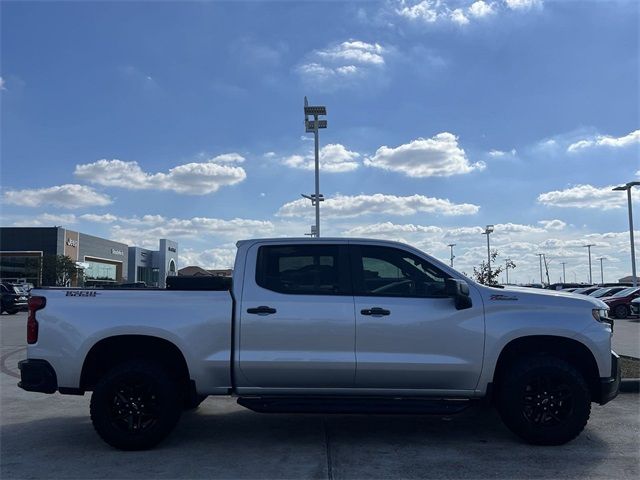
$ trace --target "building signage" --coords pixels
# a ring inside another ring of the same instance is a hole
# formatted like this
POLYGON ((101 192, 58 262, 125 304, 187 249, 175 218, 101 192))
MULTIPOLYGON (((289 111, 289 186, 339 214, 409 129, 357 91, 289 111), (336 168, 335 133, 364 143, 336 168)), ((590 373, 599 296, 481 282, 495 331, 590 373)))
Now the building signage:
POLYGON ((78 241, 70 238, 67 238, 66 243, 66 245, 73 247, 77 247, 78 245, 78 241))
POLYGON ((176 252, 176 248, 174 247, 169 246, 168 249, 168 251, 176 253, 174 252, 176 252))
POLYGON ((123 251, 118 249, 112 248, 111 250, 111 254, 116 255, 122 256, 124 255, 123 251))

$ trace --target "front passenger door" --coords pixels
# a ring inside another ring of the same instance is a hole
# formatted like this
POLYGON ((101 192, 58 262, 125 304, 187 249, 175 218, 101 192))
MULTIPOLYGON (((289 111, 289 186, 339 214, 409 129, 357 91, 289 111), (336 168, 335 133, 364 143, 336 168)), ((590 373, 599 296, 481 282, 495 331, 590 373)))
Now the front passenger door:
POLYGON ((482 367, 484 342, 484 314, 481 302, 477 300, 470 309, 456 310, 453 299, 445 294, 445 279, 449 276, 424 258, 400 248, 362 244, 350 246, 356 317, 356 387, 364 388, 446 390, 473 390, 476 386, 482 367))

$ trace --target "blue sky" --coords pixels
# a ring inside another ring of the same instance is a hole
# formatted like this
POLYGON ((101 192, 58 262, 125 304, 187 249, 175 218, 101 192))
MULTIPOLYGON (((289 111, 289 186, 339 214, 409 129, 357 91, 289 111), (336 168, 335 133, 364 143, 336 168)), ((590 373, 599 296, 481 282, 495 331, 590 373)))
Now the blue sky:
POLYGON ((313 172, 309 169, 313 138, 303 132, 302 97, 327 106, 329 128, 321 133, 322 158, 323 234, 368 236, 405 240, 446 261, 449 243, 456 243, 456 266, 468 272, 485 257, 483 225, 497 224, 492 239, 502 261, 510 256, 518 266, 511 278, 525 283, 539 277, 537 252, 548 255, 552 282, 559 280, 560 262, 567 262, 567 281, 588 279, 585 243, 595 243, 592 258, 605 257, 605 281, 630 273, 625 195, 609 191, 611 186, 637 179, 640 173, 639 44, 640 3, 633 1, 560 2, 528 0, 458 1, 412 1, 374 2, 2 2, 1 80, 3 225, 57 225, 144 246, 156 246, 159 236, 179 241, 182 266, 230 267, 236 239, 257 236, 301 235, 309 230, 314 209, 299 196, 313 190, 313 172))

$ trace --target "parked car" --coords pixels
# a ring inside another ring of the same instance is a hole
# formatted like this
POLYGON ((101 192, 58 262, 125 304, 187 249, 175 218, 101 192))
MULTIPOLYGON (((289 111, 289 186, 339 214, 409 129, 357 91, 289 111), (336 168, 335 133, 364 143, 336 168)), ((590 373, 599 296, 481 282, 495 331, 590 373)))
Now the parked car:
POLYGON ((630 302, 630 309, 631 315, 635 316, 639 316, 640 314, 640 297, 638 297, 630 302))
POLYGON ((591 286, 589 287, 585 287, 576 289, 571 293, 577 294, 588 295, 593 292, 597 290, 602 287, 595 286, 591 286))
POLYGON ((195 408, 206 395, 233 395, 241 406, 260 412, 389 413, 455 413, 481 398, 496 406, 505 425, 527 442, 548 445, 564 444, 579 435, 588 421, 592 402, 605 404, 617 395, 620 379, 619 357, 611 350, 613 321, 607 317, 606 305, 598 299, 539 289, 489 287, 478 284, 436 259, 408 245, 388 241, 338 238, 292 239, 288 238, 239 241, 233 278, 206 277, 172 281, 170 289, 35 289, 29 303, 27 359, 20 362, 21 388, 28 391, 82 395, 91 390, 90 415, 96 431, 110 445, 127 450, 151 448, 172 432, 184 408, 195 408))
POLYGON ((600 298, 604 297, 611 296, 627 288, 626 286, 620 286, 616 287, 604 287, 597 290, 589 294, 589 295, 594 297, 596 298, 600 298))
POLYGON ((633 299, 640 297, 640 287, 629 287, 622 290, 612 296, 600 298, 608 305, 611 312, 614 317, 623 319, 630 315, 630 304, 633 299))
POLYGON ((2 282, 0 285, 1 297, 1 301, 0 314, 5 311, 9 314, 14 314, 20 311, 27 310, 27 306, 28 294, 19 285, 6 282, 2 282))

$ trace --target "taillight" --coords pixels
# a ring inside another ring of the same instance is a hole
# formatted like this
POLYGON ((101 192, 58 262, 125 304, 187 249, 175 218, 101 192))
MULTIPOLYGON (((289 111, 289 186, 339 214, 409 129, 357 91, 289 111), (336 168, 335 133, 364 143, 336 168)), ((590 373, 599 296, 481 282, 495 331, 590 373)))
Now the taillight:
POLYGON ((27 332, 27 344, 35 344, 38 339, 38 323, 36 317, 36 312, 44 308, 46 304, 46 298, 41 296, 32 296, 28 301, 28 309, 27 332))

